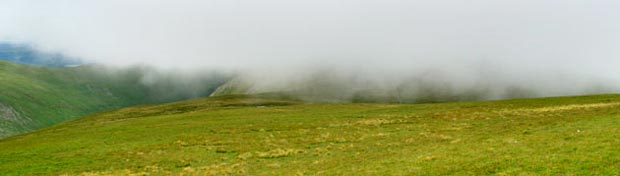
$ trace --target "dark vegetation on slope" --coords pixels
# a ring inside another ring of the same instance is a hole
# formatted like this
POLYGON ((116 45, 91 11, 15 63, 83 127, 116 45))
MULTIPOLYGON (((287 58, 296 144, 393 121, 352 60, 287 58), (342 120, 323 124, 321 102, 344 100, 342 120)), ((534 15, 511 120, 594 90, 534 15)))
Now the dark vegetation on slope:
POLYGON ((17 64, 5 61, 0 61, 0 137, 12 135, 48 126, 90 113, 132 105, 167 102, 209 95, 213 90, 225 81, 226 77, 215 73, 188 80, 181 80, 171 75, 158 75, 146 84, 144 78, 150 74, 148 69, 140 68, 119 69, 112 71, 105 71, 101 68, 96 66, 85 66, 66 68, 40 67, 17 64))

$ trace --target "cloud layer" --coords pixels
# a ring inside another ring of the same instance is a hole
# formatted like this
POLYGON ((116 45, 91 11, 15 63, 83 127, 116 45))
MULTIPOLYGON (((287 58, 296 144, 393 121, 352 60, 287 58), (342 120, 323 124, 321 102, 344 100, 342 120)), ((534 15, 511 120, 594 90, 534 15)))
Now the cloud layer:
POLYGON ((136 0, 132 1, 114 0, 88 1, 70 0, 48 1, 24 0, 0 0, 0 39, 11 42, 32 44, 41 50, 58 52, 102 64, 122 66, 144 64, 162 68, 235 70, 243 73, 252 84, 266 90, 297 85, 300 80, 312 79, 326 71, 352 84, 338 89, 352 90, 356 87, 387 87, 392 90, 412 80, 424 80, 457 91, 489 89, 497 97, 507 90, 517 87, 534 91, 539 95, 561 95, 615 91, 620 83, 620 42, 620 2, 612 0, 591 1, 571 0, 535 0, 513 1, 477 0, 424 0, 414 1, 392 0, 262 0, 258 1, 240 0, 136 0))

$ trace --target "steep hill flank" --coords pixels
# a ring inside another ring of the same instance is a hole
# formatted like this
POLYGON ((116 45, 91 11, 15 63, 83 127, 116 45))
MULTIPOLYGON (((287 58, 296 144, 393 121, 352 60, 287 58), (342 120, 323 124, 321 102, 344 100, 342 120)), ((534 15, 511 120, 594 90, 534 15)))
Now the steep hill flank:
POLYGON ((94 66, 87 66, 68 68, 53 68, 22 65, 0 60, 0 138, 48 126, 94 112, 138 104, 167 102, 189 98, 208 95, 221 83, 223 78, 215 75, 185 86, 194 91, 184 91, 185 87, 175 87, 175 78, 162 78, 150 85, 143 83, 144 72, 138 69, 132 69, 118 70, 113 73, 104 73, 94 66), (200 85, 198 90, 193 90, 195 85, 200 85), (179 92, 188 92, 187 94, 179 92))

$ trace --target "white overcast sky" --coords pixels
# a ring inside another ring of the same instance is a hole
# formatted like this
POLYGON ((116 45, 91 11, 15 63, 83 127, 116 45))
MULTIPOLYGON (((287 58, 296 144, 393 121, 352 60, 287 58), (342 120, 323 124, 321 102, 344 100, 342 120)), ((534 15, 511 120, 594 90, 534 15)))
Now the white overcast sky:
MULTIPOLYGON (((303 0, 46 0, 0 0, 0 40, 33 45, 42 50, 59 52, 95 62, 113 65, 147 64, 159 67, 186 68, 257 69, 312 68, 326 66, 339 69, 351 69, 397 75, 413 73, 407 70, 441 70, 459 75, 488 70, 507 78, 520 76, 538 78, 548 73, 585 75, 619 81, 620 49, 620 1, 614 0, 303 0)), ((555 79, 548 76, 542 80, 555 79)))

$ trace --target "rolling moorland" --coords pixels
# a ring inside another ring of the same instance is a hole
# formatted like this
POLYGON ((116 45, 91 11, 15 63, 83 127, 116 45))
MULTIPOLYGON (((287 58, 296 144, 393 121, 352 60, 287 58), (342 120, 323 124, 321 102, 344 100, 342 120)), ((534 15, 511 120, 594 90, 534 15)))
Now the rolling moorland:
MULTIPOLYGON (((112 73, 105 73, 95 66, 63 67, 45 67, 25 65, 0 60, 0 138, 30 131, 82 116, 91 113, 139 104, 170 102, 195 97, 208 95, 224 81, 223 77, 213 76, 200 80, 196 80, 194 84, 200 84, 201 88, 197 91, 180 90, 174 85, 179 84, 173 77, 160 77, 150 85, 144 84, 142 78, 146 75, 145 70, 137 68, 132 68, 117 70, 112 73)), ((192 85, 185 85, 191 88, 192 85)))
POLYGON ((171 174, 191 175, 339 175, 355 173, 361 175, 489 175, 615 175, 620 174, 620 119, 620 95, 601 95, 474 102, 418 104, 308 103, 271 95, 229 95, 154 105, 143 105, 93 114, 29 133, 0 139, 0 175, 167 175, 171 174))

